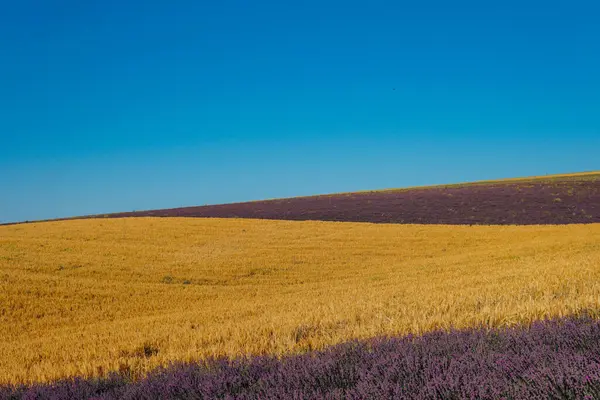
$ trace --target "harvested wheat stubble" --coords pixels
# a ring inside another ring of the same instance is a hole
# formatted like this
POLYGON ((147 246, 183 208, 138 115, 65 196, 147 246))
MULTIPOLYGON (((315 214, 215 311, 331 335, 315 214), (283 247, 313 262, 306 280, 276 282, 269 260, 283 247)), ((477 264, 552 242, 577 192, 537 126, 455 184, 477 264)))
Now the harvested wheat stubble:
POLYGON ((564 399, 600 399, 600 321, 585 317, 558 319, 534 323, 531 327, 491 330, 471 330, 429 333, 421 337, 385 338, 349 342, 323 351, 279 359, 272 357, 258 357, 232 360, 222 359, 190 364, 177 364, 157 370, 138 382, 132 382, 128 376, 116 374, 108 378, 97 380, 76 379, 59 382, 52 385, 35 385, 27 387, 0 387, 0 398, 105 399, 163 399, 167 398, 204 399, 464 399, 525 399, 529 400, 564 399))
POLYGON ((340 221, 387 223, 513 225, 591 223, 600 222, 600 173, 518 181, 509 181, 421 188, 339 194, 240 203, 111 214, 106 217, 158 216, 163 217, 205 217, 340 221))

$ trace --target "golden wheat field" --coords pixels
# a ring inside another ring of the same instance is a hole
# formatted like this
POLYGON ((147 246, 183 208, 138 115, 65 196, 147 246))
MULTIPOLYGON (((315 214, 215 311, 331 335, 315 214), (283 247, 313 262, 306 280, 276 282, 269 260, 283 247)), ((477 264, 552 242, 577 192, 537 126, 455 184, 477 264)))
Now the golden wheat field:
POLYGON ((117 370, 141 374, 156 366, 177 360, 194 360, 211 356, 298 352, 359 338, 479 325, 494 327, 600 308, 600 225, 526 226, 434 226, 320 222, 300 222, 235 219, 134 218, 75 220, 0 227, 0 383, 43 382, 74 375, 101 375, 117 370))

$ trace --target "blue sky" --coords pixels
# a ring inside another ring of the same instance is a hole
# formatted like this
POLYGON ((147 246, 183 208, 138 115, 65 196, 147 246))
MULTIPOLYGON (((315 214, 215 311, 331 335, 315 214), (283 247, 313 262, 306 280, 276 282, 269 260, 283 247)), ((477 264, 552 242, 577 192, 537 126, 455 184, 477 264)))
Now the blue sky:
POLYGON ((291 2, 281 1, 39 1, 24 0, 2 4, 0 28, 0 222, 301 195, 600 169, 600 44, 599 3, 595 1, 312 1, 291 2))

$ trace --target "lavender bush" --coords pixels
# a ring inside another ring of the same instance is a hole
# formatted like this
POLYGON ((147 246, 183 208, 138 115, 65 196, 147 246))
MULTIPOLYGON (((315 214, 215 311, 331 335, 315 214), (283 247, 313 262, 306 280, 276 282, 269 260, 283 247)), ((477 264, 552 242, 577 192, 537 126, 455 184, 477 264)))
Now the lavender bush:
POLYGON ((254 202, 112 214, 107 217, 137 217, 141 216, 184 217, 233 217, 290 220, 312 220, 384 223, 453 224, 477 224, 496 225, 596 223, 600 222, 600 175, 547 179, 536 181, 493 183, 443 187, 419 188, 400 191, 388 191, 342 194, 261 201, 254 202))
POLYGON ((345 343, 323 351, 278 359, 268 356, 233 360, 220 359, 196 364, 177 364, 154 372, 141 381, 131 383, 126 377, 115 374, 105 379, 73 379, 46 385, 0 388, 0 398, 5 399, 323 399, 577 399, 600 399, 600 322, 586 317, 537 322, 530 327, 488 331, 476 330, 431 333, 421 337, 383 338, 345 343))

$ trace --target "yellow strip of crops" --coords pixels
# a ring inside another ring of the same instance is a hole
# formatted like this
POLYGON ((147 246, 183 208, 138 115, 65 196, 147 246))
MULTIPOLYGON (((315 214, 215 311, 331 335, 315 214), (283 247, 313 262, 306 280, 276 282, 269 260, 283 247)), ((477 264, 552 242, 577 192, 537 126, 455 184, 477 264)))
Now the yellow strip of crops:
POLYGON ((384 334, 420 333, 437 328, 507 325, 590 310, 600 310, 600 225, 540 226, 439 226, 214 219, 141 218, 137 219, 79 220, 0 227, 0 383, 42 382, 73 375, 102 375, 114 370, 129 371, 135 375, 174 360, 191 360, 216 355, 299 352, 348 340, 384 334))

